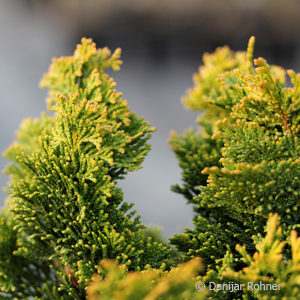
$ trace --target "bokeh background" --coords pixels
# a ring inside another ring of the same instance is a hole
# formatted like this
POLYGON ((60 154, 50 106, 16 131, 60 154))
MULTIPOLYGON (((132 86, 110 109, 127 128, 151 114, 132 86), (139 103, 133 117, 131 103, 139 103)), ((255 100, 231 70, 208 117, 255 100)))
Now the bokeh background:
MULTIPOLYGON (((43 73, 47 72, 52 57, 72 54, 75 46, 83 36, 93 38, 98 47, 122 48, 124 62, 120 72, 110 73, 118 83, 118 89, 128 101, 132 109, 159 129, 153 134, 151 151, 143 164, 143 169, 130 174, 121 184, 126 202, 135 202, 135 207, 146 225, 155 224, 161 226, 165 235, 169 237, 192 224, 192 209, 181 196, 170 191, 170 185, 180 182, 180 171, 175 157, 167 143, 170 130, 181 132, 190 127, 194 127, 197 114, 184 109, 180 101, 187 88, 192 87, 192 76, 197 70, 204 52, 211 52, 218 46, 226 44, 236 50, 245 50, 250 36, 256 35, 255 56, 264 56, 271 64, 277 64, 300 71, 300 1, 294 0, 118 0, 0 0, 0 150, 1 154, 15 139, 15 132, 24 118, 40 116, 41 111, 46 110, 45 103, 46 91, 38 88, 39 81, 43 73)), ((4 187, 9 179, 4 175, 0 175, 0 186, 4 187)), ((3 169, 7 163, 6 158, 0 157, 0 168, 3 169)), ((6 196, 4 192, 0 192, 0 205, 4 203, 6 196)))

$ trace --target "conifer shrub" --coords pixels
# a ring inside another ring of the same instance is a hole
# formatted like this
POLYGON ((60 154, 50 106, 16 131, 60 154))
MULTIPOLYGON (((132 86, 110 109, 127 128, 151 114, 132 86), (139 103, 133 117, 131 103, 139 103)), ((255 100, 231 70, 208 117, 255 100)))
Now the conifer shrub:
POLYGON ((247 52, 233 52, 227 47, 219 48, 212 54, 204 54, 204 64, 194 78, 195 85, 182 100, 188 109, 205 112, 196 121, 203 128, 198 131, 189 129, 182 136, 173 132, 169 143, 178 158, 182 173, 182 183, 172 187, 173 191, 182 194, 195 209, 194 227, 173 237, 169 246, 156 231, 143 225, 132 205, 125 202, 118 183, 129 172, 139 169, 150 148, 148 141, 154 129, 150 124, 130 110, 121 93, 116 91, 113 79, 104 71, 108 68, 118 70, 121 65, 119 48, 113 54, 106 48, 98 49, 90 39, 83 39, 72 56, 54 59, 49 71, 42 79, 41 86, 49 88, 48 113, 43 113, 40 118, 24 120, 17 134, 17 140, 4 154, 11 162, 5 171, 10 177, 9 197, 0 215, 0 299, 47 299, 132 300, 246 299, 300 299, 299 231, 300 167, 299 123, 300 119, 300 75, 276 66, 269 66, 263 58, 253 59, 254 38, 250 38, 247 52), (209 289, 209 282, 228 285, 241 285, 242 289, 209 289), (249 282, 253 285, 280 285, 279 289, 248 289, 249 282))
MULTIPOLYGON (((120 49, 111 54, 107 48, 98 50, 91 40, 83 39, 73 56, 55 59, 48 73, 43 78, 41 85, 49 88, 49 108, 55 113, 51 115, 43 114, 40 119, 24 121, 18 134, 18 139, 4 155, 13 161, 5 171, 11 176, 10 210, 14 224, 12 234, 16 242, 15 250, 10 242, 7 251, 12 254, 11 261, 18 257, 23 257, 39 264, 45 264, 54 270, 60 281, 58 288, 63 294, 78 299, 85 299, 85 289, 94 273, 102 273, 99 263, 103 258, 114 259, 127 266, 129 270, 139 271, 151 267, 169 268, 170 247, 154 241, 144 233, 144 227, 132 208, 133 205, 123 201, 122 191, 116 186, 117 180, 123 179, 127 172, 138 169, 151 146, 147 142, 154 129, 146 122, 129 109, 127 103, 114 88, 116 84, 104 71, 108 67, 118 70, 120 63, 120 49)), ((1 288, 7 296, 12 296, 12 291, 23 287, 12 282, 11 286, 5 285, 1 288)))
POLYGON ((218 49, 215 53, 204 55, 204 64, 194 78, 195 84, 183 101, 188 109, 205 109, 205 114, 198 119, 198 124, 203 124, 204 130, 199 132, 191 130, 182 135, 173 133, 170 143, 178 159, 183 172, 183 185, 174 185, 173 190, 182 194, 194 205, 195 215, 194 220, 195 228, 186 230, 185 233, 175 236, 172 241, 184 254, 184 261, 198 255, 202 257, 208 269, 215 269, 217 260, 222 258, 228 246, 235 254, 235 244, 241 244, 246 246, 250 254, 254 254, 255 246, 249 237, 258 233, 262 233, 270 212, 280 214, 283 233, 283 237, 287 237, 292 229, 299 230, 300 216, 299 212, 300 206, 300 144, 299 140, 300 132, 300 100, 299 95, 300 75, 275 66, 270 66, 263 58, 253 59, 254 38, 250 38, 247 52, 232 52, 227 47, 218 49), (286 72, 291 82, 291 86, 286 87, 286 72))

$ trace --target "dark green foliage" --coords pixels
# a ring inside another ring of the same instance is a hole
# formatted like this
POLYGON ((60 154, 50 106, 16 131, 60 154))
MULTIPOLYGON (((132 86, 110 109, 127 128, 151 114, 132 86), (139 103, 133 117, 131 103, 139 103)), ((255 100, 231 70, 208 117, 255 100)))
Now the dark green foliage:
POLYGON ((175 185, 171 187, 173 191, 183 194, 190 203, 194 203, 194 198, 198 193, 200 185, 205 185, 208 177, 206 174, 202 174, 201 172, 205 167, 210 166, 221 165, 219 161, 223 144, 222 140, 211 139, 212 131, 210 124, 202 123, 205 130, 206 135, 194 131, 194 129, 189 129, 184 135, 180 136, 173 132, 170 142, 170 145, 179 160, 179 164, 183 171, 182 174, 183 186, 175 185))
POLYGON ((31 296, 34 296, 38 299, 68 299, 68 297, 62 297, 62 294, 57 290, 61 284, 54 271, 49 267, 49 262, 39 259, 33 260, 17 254, 16 252, 18 245, 25 237, 13 228, 16 223, 8 212, 3 211, 0 216, 0 284, 1 288, 0 295, 0 299, 30 299, 31 296))

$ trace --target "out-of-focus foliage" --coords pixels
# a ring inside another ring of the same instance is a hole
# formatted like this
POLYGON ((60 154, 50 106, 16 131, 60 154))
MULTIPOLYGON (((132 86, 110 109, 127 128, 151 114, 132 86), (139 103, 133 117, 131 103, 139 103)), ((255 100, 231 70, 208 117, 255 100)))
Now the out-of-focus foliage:
POLYGON ((180 265, 170 271, 164 271, 157 269, 151 269, 138 272, 129 272, 125 266, 119 266, 114 262, 107 260, 103 260, 100 265, 108 273, 104 279, 96 275, 87 290, 88 298, 90 300, 130 300, 134 299, 139 300, 165 300, 169 299, 176 300, 201 299, 205 299, 208 293, 207 289, 201 292, 195 289, 196 275, 203 268, 200 260, 196 258, 186 263, 180 265))
POLYGON ((228 115, 233 104, 232 101, 230 88, 227 88, 223 83, 225 81, 233 86, 236 84, 237 80, 236 76, 229 72, 238 68, 243 72, 248 72, 250 67, 246 52, 232 52, 229 47, 225 46, 216 49, 216 50, 213 54, 205 53, 203 56, 203 65, 199 67, 198 73, 195 73, 193 78, 194 82, 194 88, 188 90, 187 95, 182 100, 186 108, 197 111, 204 110, 205 118, 207 120, 211 123, 228 115), (230 102, 225 104, 225 102, 230 102))

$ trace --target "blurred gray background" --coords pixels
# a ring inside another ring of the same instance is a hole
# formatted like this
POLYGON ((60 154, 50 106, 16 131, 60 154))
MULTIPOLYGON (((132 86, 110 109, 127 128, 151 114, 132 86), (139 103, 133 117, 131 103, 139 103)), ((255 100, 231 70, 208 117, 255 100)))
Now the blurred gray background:
MULTIPOLYGON (((38 88, 39 81, 43 73, 47 72, 52 57, 72 54, 76 45, 83 36, 93 38, 98 47, 122 48, 123 65, 120 72, 110 73, 118 83, 117 89, 122 92, 132 109, 159 129, 153 134, 151 151, 143 164, 143 169, 128 175, 121 185, 123 189, 125 201, 135 203, 135 207, 146 225, 154 224, 162 227, 165 236, 169 237, 192 224, 192 209, 181 196, 170 191, 170 185, 180 182, 180 171, 175 157, 167 143, 171 129, 181 132, 190 127, 195 127, 196 113, 185 110, 181 104, 180 99, 187 89, 193 85, 192 76, 197 70, 204 52, 213 51, 216 47, 226 44, 237 50, 245 50, 250 36, 256 35, 255 56, 264 56, 269 62, 300 71, 300 1, 296 0, 159 0, 33 0, 0 0, 0 148, 1 154, 15 139, 15 132, 24 118, 39 117, 41 112, 46 109, 45 104, 46 91, 38 88)), ((5 186, 8 180, 6 176, 0 175, 0 186, 5 186)), ((6 158, 0 157, 0 168, 3 169, 7 163, 6 158)), ((6 197, 5 192, 0 192, 0 204, 4 203, 6 197)))

